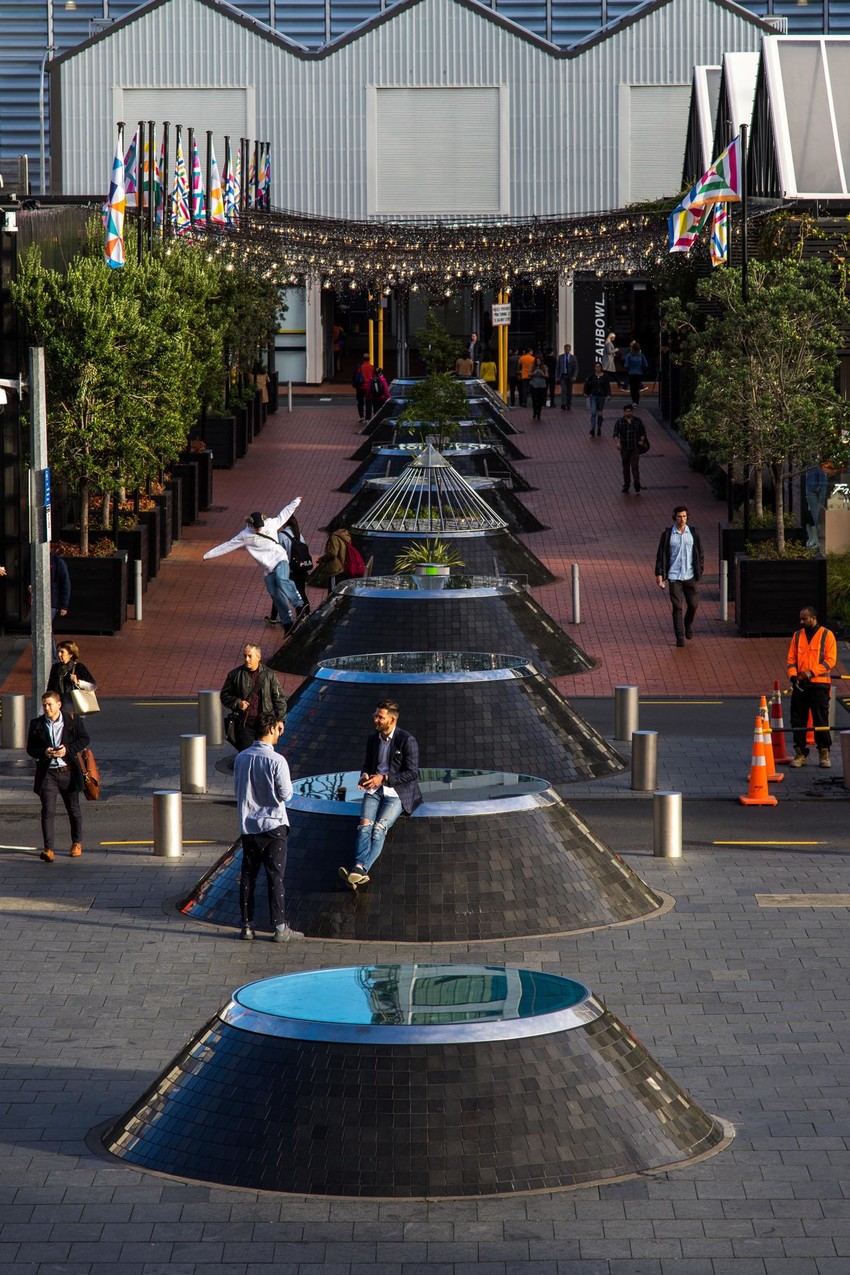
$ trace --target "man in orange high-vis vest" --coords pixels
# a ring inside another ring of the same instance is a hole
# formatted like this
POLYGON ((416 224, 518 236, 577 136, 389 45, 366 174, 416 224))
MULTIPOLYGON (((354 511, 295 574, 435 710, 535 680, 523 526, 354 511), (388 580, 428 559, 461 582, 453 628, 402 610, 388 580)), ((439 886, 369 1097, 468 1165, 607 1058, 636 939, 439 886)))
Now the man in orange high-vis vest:
POLYGON ((830 684, 830 673, 837 661, 836 639, 831 631, 818 624, 817 614, 813 606, 805 606, 800 611, 801 628, 792 637, 788 652, 787 665, 792 688, 790 719, 793 732, 795 756, 790 766, 797 768, 805 765, 809 750, 806 744, 808 715, 811 711, 820 768, 831 768, 830 755, 831 737, 828 727, 830 684))

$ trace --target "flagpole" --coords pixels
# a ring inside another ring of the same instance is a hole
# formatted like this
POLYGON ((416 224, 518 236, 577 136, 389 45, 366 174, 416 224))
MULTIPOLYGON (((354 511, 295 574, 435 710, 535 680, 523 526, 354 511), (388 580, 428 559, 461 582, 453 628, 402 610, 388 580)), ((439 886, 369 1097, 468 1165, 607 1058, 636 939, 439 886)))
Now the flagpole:
POLYGON ((148 159, 148 248, 150 253, 152 248, 154 231, 156 194, 155 183, 156 148, 156 125, 154 120, 148 120, 148 146, 149 150, 148 159))
POLYGON ((189 213, 190 227, 194 227, 194 128, 190 125, 187 130, 186 165, 189 196, 189 213))
POLYGON ((162 228, 163 238, 167 237, 170 224, 170 196, 168 188, 169 182, 168 172, 169 168, 169 144, 170 122, 166 120, 163 124, 163 162, 161 178, 162 182, 163 208, 162 228))
POLYGON ((206 158, 206 202, 205 217, 207 229, 211 225, 212 204, 212 144, 213 130, 206 130, 207 139, 206 158))
POLYGON ((141 265, 143 258, 144 192, 144 164, 145 142, 145 120, 139 120, 137 124, 136 184, 137 216, 137 261, 141 265))
POLYGON ((748 282, 748 232, 747 228, 748 194, 747 190, 748 178, 748 125, 745 123, 740 125, 741 145, 741 216, 742 220, 741 233, 742 259, 741 290, 743 305, 748 304, 749 295, 748 282))

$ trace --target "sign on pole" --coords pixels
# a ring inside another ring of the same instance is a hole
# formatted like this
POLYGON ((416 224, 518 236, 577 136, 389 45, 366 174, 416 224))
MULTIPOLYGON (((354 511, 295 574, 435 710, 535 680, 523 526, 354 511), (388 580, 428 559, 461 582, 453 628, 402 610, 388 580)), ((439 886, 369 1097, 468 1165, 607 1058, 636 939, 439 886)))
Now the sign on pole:
POLYGON ((511 304, 493 304, 491 308, 491 319, 493 326, 509 326, 511 322, 511 304))

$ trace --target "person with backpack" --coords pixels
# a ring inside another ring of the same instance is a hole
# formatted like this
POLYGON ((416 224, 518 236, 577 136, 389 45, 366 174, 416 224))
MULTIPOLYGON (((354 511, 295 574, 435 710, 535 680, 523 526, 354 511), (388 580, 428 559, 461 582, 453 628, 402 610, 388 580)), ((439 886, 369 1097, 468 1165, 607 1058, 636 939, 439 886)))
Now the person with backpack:
POLYGON ((389 386, 387 382, 382 368, 379 367, 375 369, 370 389, 370 395, 372 403, 372 411, 374 412, 388 400, 390 395, 389 390, 389 386))
POLYGON ((361 357, 360 362, 352 377, 352 385, 355 389, 359 423, 362 424, 371 418, 372 411, 371 388, 375 370, 369 359, 369 355, 365 352, 361 357))
MULTIPOLYGON (((299 617, 309 614, 310 608, 306 590, 308 577, 313 568, 312 556, 306 541, 300 531, 296 516, 292 515, 278 533, 278 541, 286 548, 289 555, 290 577, 303 600, 303 606, 299 613, 299 617)), ((271 612, 265 622, 271 626, 278 623, 278 610, 273 601, 271 612)))
POLYGON ((350 532, 343 526, 330 531, 324 553, 319 559, 311 582, 318 585, 326 584, 329 595, 339 580, 359 578, 365 575, 365 565, 362 556, 352 542, 350 532))
POLYGON ((203 559, 211 559, 244 548, 262 568, 266 588, 281 615, 292 616, 284 626, 284 631, 288 631, 300 615, 305 603, 290 576, 289 554, 286 546, 279 541, 278 532, 288 521, 301 502, 301 497, 297 497, 282 509, 276 517, 268 518, 258 510, 246 516, 246 526, 230 540, 206 552, 203 559))
POLYGON ((624 366, 626 373, 632 403, 636 408, 639 404, 643 379, 647 373, 649 365, 637 341, 632 341, 628 352, 624 358, 624 366))

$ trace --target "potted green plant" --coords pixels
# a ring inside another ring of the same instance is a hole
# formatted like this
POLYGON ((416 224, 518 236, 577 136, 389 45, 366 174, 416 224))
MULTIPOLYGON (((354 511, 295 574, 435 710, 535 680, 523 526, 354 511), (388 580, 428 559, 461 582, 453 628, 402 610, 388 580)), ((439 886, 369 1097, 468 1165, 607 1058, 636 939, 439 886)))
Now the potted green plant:
POLYGON ((797 627, 801 604, 825 605, 825 573, 822 560, 806 555, 786 537, 783 487, 788 462, 801 471, 826 459, 841 460, 850 423, 850 407, 835 388, 842 329, 850 325, 850 305, 827 263, 814 260, 749 263, 748 295, 742 296, 741 270, 726 268, 699 282, 696 302, 669 301, 664 308, 664 323, 681 341, 680 361, 690 365, 695 381, 692 401, 681 422, 686 436, 721 465, 742 467, 755 479, 755 519, 764 516, 763 477, 769 472, 774 484, 773 542, 759 546, 758 555, 737 553, 735 561, 736 624, 744 635, 787 634, 797 627))
POLYGON ((414 574, 418 588, 442 588, 454 569, 465 565, 458 552, 446 543, 438 538, 413 542, 406 546, 397 557, 395 563, 395 571, 399 573, 414 574))

